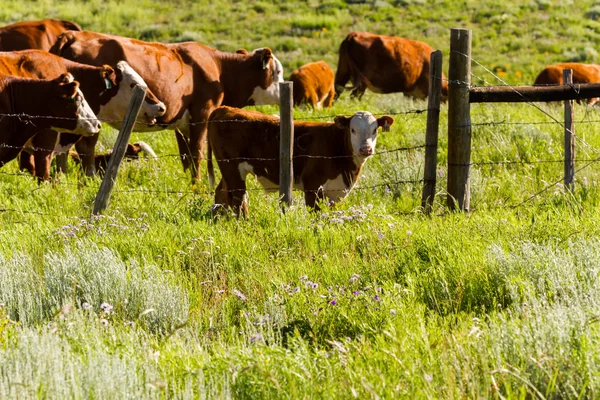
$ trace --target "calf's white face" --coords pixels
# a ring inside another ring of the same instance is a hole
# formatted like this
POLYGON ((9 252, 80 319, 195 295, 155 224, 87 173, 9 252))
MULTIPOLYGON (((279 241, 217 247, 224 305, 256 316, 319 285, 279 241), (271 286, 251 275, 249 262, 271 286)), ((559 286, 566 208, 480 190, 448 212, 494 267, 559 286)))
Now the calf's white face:
MULTIPOLYGON (((122 77, 117 94, 107 103, 101 108, 98 114, 100 118, 111 122, 112 126, 120 127, 120 122, 124 117, 136 85, 147 88, 147 85, 140 75, 125 61, 121 61, 117 64, 116 68, 120 73, 122 77)), ((141 122, 152 125, 156 122, 156 118, 165 114, 166 110, 166 106, 161 102, 152 104, 145 100, 142 105, 137 122, 141 122)))
POLYGON ((383 127, 384 131, 388 131, 393 122, 393 118, 386 116, 377 119, 369 112, 363 111, 359 111, 350 118, 342 117, 336 117, 335 122, 338 127, 349 129, 350 139, 354 155, 363 158, 368 157, 375 153, 375 149, 379 127, 383 127))
MULTIPOLYGON (((280 104, 280 94, 279 83, 284 81, 283 76, 284 74, 282 65, 278 59, 272 54, 272 62, 266 66, 271 70, 273 77, 273 82, 268 88, 264 89, 259 86, 256 87, 249 100, 253 100, 255 105, 261 105, 280 104)), ((253 51, 261 50, 260 48, 253 51)))

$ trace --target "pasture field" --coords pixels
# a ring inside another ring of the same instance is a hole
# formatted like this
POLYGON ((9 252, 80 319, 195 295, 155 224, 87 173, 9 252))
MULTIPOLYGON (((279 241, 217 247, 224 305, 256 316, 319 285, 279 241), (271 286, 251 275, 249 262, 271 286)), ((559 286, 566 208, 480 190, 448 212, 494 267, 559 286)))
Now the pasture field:
MULTIPOLYGON (((425 143, 425 101, 368 93, 359 101, 343 95, 332 110, 295 110, 295 118, 327 120, 362 109, 396 118, 390 133, 381 133, 376 154, 368 161, 357 188, 335 208, 312 214, 304 208, 301 193, 295 192, 295 206, 282 216, 276 196, 265 196, 251 178, 249 219, 211 216, 212 195, 205 178, 193 187, 179 162, 173 132, 135 133, 131 141, 144 140, 156 150, 159 159, 124 162, 108 211, 101 217, 89 218, 100 178, 83 178, 75 165, 53 183, 41 184, 19 172, 15 161, 0 169, 0 399, 9 398, 440 398, 596 398, 600 397, 600 170, 595 163, 577 172, 574 194, 566 194, 558 181, 562 175, 562 120, 562 105, 473 105, 472 212, 451 214, 445 210, 447 105, 441 111, 438 198, 431 217, 420 211, 423 149, 399 150, 425 143)), ((565 60, 598 62, 596 46, 600 38, 600 4, 593 1, 514 0, 509 4, 488 0, 312 1, 156 1, 142 0, 26 1, 2 0, 0 23, 51 17, 74 20, 87 29, 159 41, 194 40, 225 50, 271 46, 288 73, 303 63, 324 59, 335 68, 339 43, 353 29, 420 39, 443 51, 447 71, 450 27, 473 28, 474 84, 529 84, 546 64, 565 60)), ((600 119, 596 107, 576 106, 577 169, 600 156, 600 119)), ((117 132, 103 127, 102 146, 111 147, 117 132)), ((277 114, 277 106, 258 109, 277 114)))

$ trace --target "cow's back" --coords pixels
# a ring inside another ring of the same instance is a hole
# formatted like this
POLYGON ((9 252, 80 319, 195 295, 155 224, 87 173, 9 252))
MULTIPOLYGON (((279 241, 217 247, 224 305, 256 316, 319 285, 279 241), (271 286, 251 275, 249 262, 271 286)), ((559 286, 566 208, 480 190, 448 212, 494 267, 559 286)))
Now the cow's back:
POLYGON ((568 69, 572 69, 573 73, 573 83, 593 83, 600 82, 600 69, 598 65, 594 64, 570 63, 562 63, 559 64, 547 66, 536 78, 534 85, 558 85, 563 83, 563 70, 568 69))
POLYGON ((4 52, 0 52, 0 74, 21 77, 43 79, 53 79, 61 75, 67 69, 66 65, 69 61, 50 53, 39 50, 20 50, 22 51, 4 52))
POLYGON ((51 48, 58 38, 63 32, 71 30, 76 31, 81 31, 81 27, 76 23, 69 21, 53 19, 36 21, 26 21, 17 23, 0 28, 0 51, 10 51, 30 49, 37 49, 47 51, 51 48))
POLYGON ((82 63, 98 66, 107 65, 115 65, 120 61, 126 61, 142 78, 146 83, 151 91, 166 105, 167 111, 163 119, 167 123, 172 120, 181 117, 181 113, 188 107, 183 104, 190 102, 193 89, 193 73, 179 53, 176 46, 153 42, 146 42, 134 39, 88 31, 76 32, 71 31, 63 33, 52 48, 51 52, 65 58, 82 63))

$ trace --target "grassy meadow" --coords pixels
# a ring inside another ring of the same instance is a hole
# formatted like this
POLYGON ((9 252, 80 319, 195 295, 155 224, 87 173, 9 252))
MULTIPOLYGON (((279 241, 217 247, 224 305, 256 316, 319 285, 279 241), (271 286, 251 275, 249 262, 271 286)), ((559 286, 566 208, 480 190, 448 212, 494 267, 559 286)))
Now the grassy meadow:
MULTIPOLYGON (((89 218, 100 179, 83 177, 75 165, 51 183, 38 184, 13 162, 0 169, 0 398, 80 398, 111 399, 142 398, 320 398, 545 399, 600 398, 600 168, 595 163, 577 172, 574 193, 566 193, 561 185, 563 140, 561 104, 473 105, 471 213, 449 213, 444 206, 447 168, 447 105, 441 110, 438 194, 433 215, 425 216, 420 208, 421 184, 423 173, 423 149, 395 150, 424 144, 426 120, 426 103, 394 95, 367 94, 359 101, 343 95, 332 110, 295 110, 295 118, 324 120, 361 110, 395 116, 391 132, 380 134, 376 155, 368 161, 357 188, 339 205, 313 214, 303 207, 302 193, 295 192, 295 205, 282 216, 276 196, 262 194, 255 179, 249 179, 250 215, 247 220, 211 215, 212 195, 205 179, 193 187, 179 162, 173 132, 135 133, 131 141, 145 140, 160 158, 124 163, 106 214, 89 218)), ((74 20, 87 29, 158 41, 194 40, 228 51, 270 46, 288 73, 306 62, 324 59, 335 69, 339 44, 352 29, 421 39, 442 50, 447 66, 450 27, 473 29, 473 84, 531 84, 545 64, 562 61, 598 62, 597 44, 600 39, 600 4, 593 1, 516 0, 508 4, 490 0, 266 1, 2 0, 0 23, 52 17, 74 20)), ((595 107, 576 105, 577 169, 600 156, 600 117, 595 107)), ((111 148, 116 131, 104 127, 100 146, 111 148)), ((276 114, 277 106, 258 108, 276 114)))

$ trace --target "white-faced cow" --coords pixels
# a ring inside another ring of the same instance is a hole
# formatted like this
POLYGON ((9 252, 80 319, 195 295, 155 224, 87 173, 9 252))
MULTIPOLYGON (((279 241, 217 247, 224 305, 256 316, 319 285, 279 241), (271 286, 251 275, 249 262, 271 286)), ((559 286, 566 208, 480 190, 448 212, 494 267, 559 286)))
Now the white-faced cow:
MULTIPOLYGON (((0 74, 39 79, 53 79, 65 72, 70 72, 80 84, 80 88, 90 106, 99 119, 108 123, 118 129, 123 119, 135 85, 147 86, 142 78, 124 61, 116 63, 112 66, 104 65, 99 67, 74 62, 44 51, 36 50, 26 50, 10 52, 0 52, 0 74)), ((63 134, 58 142, 58 134, 49 132, 32 138, 32 143, 35 165, 27 165, 24 161, 29 161, 29 157, 22 159, 21 168, 29 170, 33 170, 39 179, 48 179, 53 152, 72 146, 82 136, 63 134)), ((138 118, 138 124, 153 126, 157 118, 165 114, 166 109, 164 104, 157 99, 152 92, 148 91, 138 118)), ((93 149, 92 153, 82 157, 83 165, 86 174, 90 175, 94 174, 93 149)))
MULTIPOLYGON (((383 127, 386 132, 394 121, 391 116, 374 117, 370 112, 360 111, 351 117, 337 116, 333 123, 294 121, 293 167, 294 187, 305 192, 305 202, 308 207, 318 208, 317 200, 324 199, 336 202, 344 198, 354 186, 367 159, 374 154, 379 128, 383 127)), ((214 153, 223 178, 215 190, 215 204, 232 207, 237 214, 245 216, 248 214, 246 194, 246 176, 253 173, 266 191, 276 190, 279 185, 279 151, 280 119, 257 112, 227 107, 220 107, 211 114, 208 133, 209 143, 208 160, 209 180, 214 183, 214 173, 210 152, 214 153)))
POLYGON ((52 46, 60 34, 69 30, 80 31, 81 27, 73 22, 55 19, 44 19, 46 20, 26 21, 20 22, 5 26, 0 28, 0 51, 9 51, 31 49, 36 49, 48 51, 52 46))
POLYGON ((314 108, 331 107, 335 96, 334 83, 334 72, 324 60, 306 64, 292 72, 289 80, 293 82, 293 97, 295 106, 306 104, 314 108))
POLYGON ((53 80, 39 80, 0 75, 0 166, 15 158, 29 139, 38 134, 50 129, 62 132, 72 132, 83 135, 92 135, 99 132, 101 124, 85 100, 78 83, 71 74, 66 73, 53 80))
POLYGON ((240 51, 234 54, 219 51, 195 42, 167 44, 143 41, 87 31, 79 32, 66 32, 60 36, 51 52, 76 61, 94 65, 112 64, 121 60, 127 61, 142 77, 150 89, 167 105, 167 111, 160 121, 161 129, 167 128, 176 129, 176 136, 184 168, 191 170, 192 180, 199 180, 199 167, 205 144, 208 118, 213 109, 221 105, 241 107, 252 104, 279 103, 278 83, 284 79, 281 65, 268 48, 257 49, 252 52, 240 51))
MULTIPOLYGON (((571 69, 573 72, 573 83, 596 83, 600 82, 600 65, 594 64, 585 64, 572 62, 547 66, 536 78, 534 85, 563 85, 563 69, 571 69)), ((588 104, 592 105, 600 101, 600 98, 588 98, 588 104)))
MULTIPOLYGON (((421 99, 426 98, 428 94, 429 86, 430 56, 434 50, 427 44, 423 42, 397 37, 378 35, 366 32, 351 32, 342 43, 339 50, 339 59, 335 79, 336 97, 344 91, 347 82, 351 80, 353 85, 351 95, 361 97, 367 88, 376 93, 386 93, 401 92, 408 96, 421 99)), ((447 81, 443 75, 442 86, 442 98, 447 97, 447 81)))

